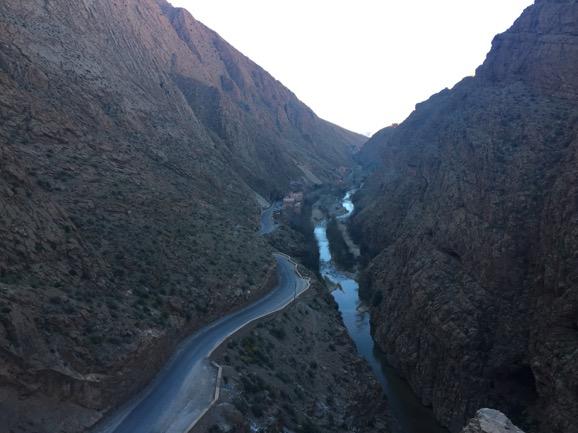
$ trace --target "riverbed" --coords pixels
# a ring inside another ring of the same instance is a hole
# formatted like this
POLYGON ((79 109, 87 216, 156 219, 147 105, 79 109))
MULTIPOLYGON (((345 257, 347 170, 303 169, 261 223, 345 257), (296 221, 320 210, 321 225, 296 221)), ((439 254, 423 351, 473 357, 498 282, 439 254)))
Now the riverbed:
MULTIPOLYGON (((319 249, 320 263, 320 273, 334 289, 332 295, 337 303, 345 325, 358 350, 359 354, 367 361, 381 385, 388 401, 388 405, 401 433, 448 433, 445 429, 441 427, 433 415, 431 409, 425 407, 411 389, 406 381, 397 374, 387 363, 384 356, 376 346, 372 337, 369 313, 360 298, 358 292, 359 286, 354 275, 340 271, 333 262, 326 231, 327 221, 323 220, 315 224, 315 235, 319 249)), ((341 203, 346 212, 337 218, 345 221, 353 212, 355 208, 351 198, 354 191, 349 191, 343 198, 341 203)))

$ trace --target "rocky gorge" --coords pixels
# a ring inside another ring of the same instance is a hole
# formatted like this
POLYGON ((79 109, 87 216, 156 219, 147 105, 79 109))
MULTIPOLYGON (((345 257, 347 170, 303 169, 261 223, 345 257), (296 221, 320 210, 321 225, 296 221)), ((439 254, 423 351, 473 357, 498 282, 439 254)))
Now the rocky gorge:
POLYGON ((351 226, 360 242, 367 265, 363 277, 365 297, 374 300, 371 312, 375 340, 425 403, 432 406, 438 419, 456 433, 480 407, 493 407, 506 413, 519 425, 529 432, 573 433, 578 431, 578 277, 576 265, 578 250, 577 159, 578 135, 578 2, 538 0, 528 8, 509 30, 494 39, 492 49, 475 75, 419 104, 404 123, 382 130, 361 150, 359 161, 373 171, 355 201, 360 208, 351 226), (369 165, 379 155, 378 164, 369 165))
POLYGON ((269 294, 279 282, 273 251, 289 254, 311 285, 282 310, 260 317, 233 334, 209 356, 222 373, 216 399, 191 433, 318 433, 347 432, 370 433, 488 433, 578 433, 578 74, 578 3, 574 0, 536 0, 507 32, 495 37, 491 51, 474 75, 420 103, 405 122, 384 129, 369 139, 323 120, 277 80, 186 11, 163 0, 5 0, 0 3, 0 413, 0 433, 95 433, 111 413, 137 398, 186 338, 269 294), (262 229, 262 209, 272 203, 271 213, 283 207, 282 216, 262 229))

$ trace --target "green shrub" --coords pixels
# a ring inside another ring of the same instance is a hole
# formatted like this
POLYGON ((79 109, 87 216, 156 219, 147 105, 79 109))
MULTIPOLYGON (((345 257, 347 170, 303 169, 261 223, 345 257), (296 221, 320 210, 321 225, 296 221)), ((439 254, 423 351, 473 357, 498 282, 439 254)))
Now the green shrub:
POLYGON ((251 410, 254 416, 258 418, 262 417, 264 415, 264 411, 262 406, 258 404, 255 404, 251 406, 251 410))
POLYGON ((281 340, 285 339, 286 335, 286 333, 284 329, 282 328, 273 328, 269 330, 270 334, 276 338, 276 339, 281 340))

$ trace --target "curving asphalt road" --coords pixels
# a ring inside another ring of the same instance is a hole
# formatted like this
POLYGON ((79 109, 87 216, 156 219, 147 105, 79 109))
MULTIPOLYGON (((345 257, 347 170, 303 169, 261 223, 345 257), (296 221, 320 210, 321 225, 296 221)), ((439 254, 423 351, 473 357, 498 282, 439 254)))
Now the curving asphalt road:
POLYGON ((273 217, 274 213, 279 211, 282 207, 282 202, 278 201, 273 203, 270 207, 266 209, 261 213, 259 234, 263 235, 272 233, 278 226, 274 221, 273 217))
POLYGON ((251 322, 280 310, 289 304, 309 287, 309 282, 297 274, 296 266, 289 257, 282 254, 274 254, 277 264, 278 284, 272 291, 254 303, 207 326, 184 341, 168 363, 146 389, 97 426, 94 433, 186 433, 213 403, 215 388, 217 384, 215 367, 208 359, 212 352, 230 336, 251 322))

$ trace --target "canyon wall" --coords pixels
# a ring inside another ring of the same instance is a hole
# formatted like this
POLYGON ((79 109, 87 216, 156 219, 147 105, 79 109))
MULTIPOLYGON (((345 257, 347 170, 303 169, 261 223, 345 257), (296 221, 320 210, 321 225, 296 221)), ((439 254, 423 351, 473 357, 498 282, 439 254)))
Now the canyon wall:
POLYGON ((509 30, 495 38, 490 54, 473 76, 419 104, 413 114, 397 128, 376 135, 369 143, 370 153, 380 148, 381 161, 357 199, 362 210, 355 216, 353 226, 363 243, 368 264, 364 278, 366 296, 373 297, 372 317, 376 340, 426 404, 432 405, 438 419, 453 431, 459 431, 479 407, 497 407, 528 432, 575 433, 578 427, 578 178, 578 2, 543 0, 528 8, 509 30))
POLYGON ((183 335, 262 294, 275 281, 270 245, 256 234, 259 210, 255 196, 276 197, 287 189, 289 182, 338 181, 338 168, 351 165, 351 150, 365 139, 320 119, 279 82, 182 9, 174 8, 162 0, 57 0, 1 1, 0 6, 0 309, 0 422, 14 431, 79 431, 94 422, 103 412, 127 398, 151 378, 183 335))

